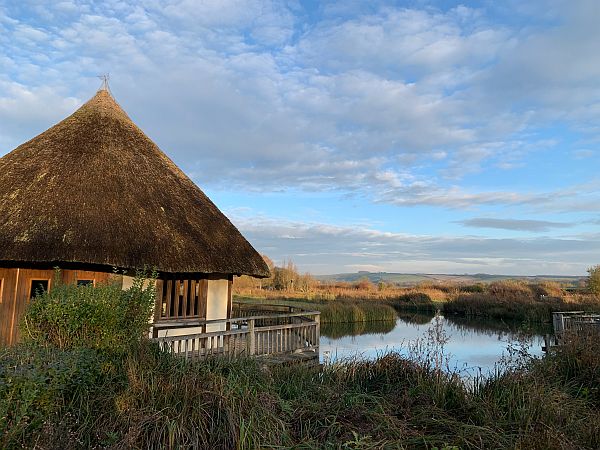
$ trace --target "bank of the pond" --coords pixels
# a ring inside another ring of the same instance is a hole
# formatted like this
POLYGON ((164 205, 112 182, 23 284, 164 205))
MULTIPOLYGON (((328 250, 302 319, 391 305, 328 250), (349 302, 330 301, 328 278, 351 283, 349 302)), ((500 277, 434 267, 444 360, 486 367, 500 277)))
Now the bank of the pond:
POLYGON ((565 291, 555 283, 526 283, 521 281, 509 280, 480 285, 440 285, 379 291, 365 290, 345 290, 334 294, 327 292, 284 292, 263 291, 264 297, 252 297, 249 301, 298 305, 321 310, 325 319, 332 322, 359 321, 366 317, 370 320, 387 320, 392 314, 380 305, 388 305, 401 312, 417 312, 430 313, 441 310, 445 315, 455 315, 465 317, 477 317, 535 323, 550 323, 553 311, 564 311, 581 310, 600 313, 600 298, 589 293, 573 294, 565 291), (359 310, 370 311, 366 314, 361 314, 359 310))
POLYGON ((288 306, 293 306, 320 311, 321 315, 320 319, 322 324, 345 323, 380 322, 385 321, 390 322, 394 322, 397 317, 395 309, 389 304, 380 302, 365 300, 345 300, 323 301, 296 300, 272 298, 268 299, 257 297, 236 297, 235 301, 245 304, 251 304, 255 305, 266 304, 270 304, 288 306))
POLYGON ((539 449, 562 448, 594 449, 600 447, 600 366, 596 342, 578 342, 560 349, 542 360, 530 361, 467 387, 456 376, 438 371, 430 360, 408 360, 391 353, 373 361, 338 364, 313 369, 299 366, 262 368, 256 360, 211 360, 191 364, 161 352, 144 341, 122 357, 88 349, 57 350, 49 348, 21 347, 0 352, 0 448, 241 448, 426 448, 454 446, 461 448, 516 448, 539 449))

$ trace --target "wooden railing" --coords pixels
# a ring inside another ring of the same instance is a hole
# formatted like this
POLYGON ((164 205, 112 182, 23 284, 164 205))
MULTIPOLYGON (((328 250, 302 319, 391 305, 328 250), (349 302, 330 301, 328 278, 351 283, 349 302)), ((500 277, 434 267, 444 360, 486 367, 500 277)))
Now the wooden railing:
POLYGON ((159 321, 153 325, 153 340, 157 342, 162 349, 186 358, 197 358, 211 355, 236 356, 273 355, 297 352, 313 352, 318 356, 320 333, 320 313, 316 311, 297 311, 291 312, 267 311, 261 306, 262 314, 218 320, 166 321, 159 321))
POLYGON ((583 311, 568 311, 566 312, 553 312, 553 323, 554 335, 546 335, 544 349, 547 350, 554 346, 562 344, 569 339, 575 336, 583 336, 595 333, 600 333, 600 314, 587 313, 583 311))
POLYGON ((587 313, 583 311, 572 311, 568 312, 553 312, 553 324, 555 333, 559 334, 567 332, 584 332, 584 331, 600 329, 600 314, 587 313))

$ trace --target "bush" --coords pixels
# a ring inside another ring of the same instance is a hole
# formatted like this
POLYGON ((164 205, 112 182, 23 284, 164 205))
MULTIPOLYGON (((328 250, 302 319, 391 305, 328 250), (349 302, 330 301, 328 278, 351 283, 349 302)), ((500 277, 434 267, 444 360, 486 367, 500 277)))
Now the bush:
POLYGON ((588 280, 588 288, 590 292, 596 295, 600 295, 600 265, 596 265, 589 268, 588 271, 589 275, 588 280))
POLYGON ((485 286, 481 283, 476 283, 478 284, 466 285, 460 286, 460 290, 461 292, 472 293, 481 293, 485 292, 485 286))
POLYGON ((520 301, 534 297, 534 294, 531 288, 526 282, 518 280, 503 280, 490 283, 487 289, 488 294, 496 298, 504 300, 515 300, 520 301))
MULTIPOLYGON (((111 412, 111 403, 106 394, 119 383, 119 365, 107 356, 90 349, 59 350, 51 347, 44 348, 37 346, 19 346, 0 353, 0 448, 12 448, 18 442, 26 442, 35 443, 35 448, 72 448, 71 435, 68 430, 77 430, 78 436, 93 439, 94 434, 98 432, 90 417, 95 420, 111 412)), ((87 447, 84 442, 80 442, 80 446, 87 447)))
POLYGON ((439 306, 434 303, 428 294, 420 292, 409 292, 390 301, 390 304, 395 308, 401 310, 434 312, 439 309, 439 306))
POLYGON ((29 306, 21 325, 24 341, 44 346, 53 346, 60 349, 85 348, 114 351, 124 351, 148 331, 149 321, 155 300, 155 292, 154 283, 144 283, 144 275, 140 273, 136 277, 131 288, 124 291, 116 284, 93 286, 81 286, 61 284, 57 275, 53 290, 36 295, 29 306))
POLYGON ((600 358, 598 354, 598 347, 600 343, 600 334, 596 331, 588 334, 584 333, 570 338, 562 345, 555 348, 537 367, 539 376, 543 375, 560 383, 562 388, 568 390, 571 395, 591 402, 600 409, 600 358))

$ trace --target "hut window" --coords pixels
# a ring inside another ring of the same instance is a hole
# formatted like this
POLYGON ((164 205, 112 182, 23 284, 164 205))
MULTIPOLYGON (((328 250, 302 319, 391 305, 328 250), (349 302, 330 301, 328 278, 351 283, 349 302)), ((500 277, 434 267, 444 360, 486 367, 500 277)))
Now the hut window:
POLYGON ((92 279, 79 279, 77 282, 77 286, 85 286, 94 285, 94 280, 92 279))
POLYGON ((201 280, 166 280, 163 282, 162 301, 160 313, 162 318, 170 319, 173 318, 193 318, 202 317, 205 312, 206 283, 201 280))
POLYGON ((38 279, 33 279, 35 280, 31 280, 30 293, 29 298, 33 298, 38 294, 40 294, 47 291, 49 286, 49 280, 47 279, 42 280, 38 279))

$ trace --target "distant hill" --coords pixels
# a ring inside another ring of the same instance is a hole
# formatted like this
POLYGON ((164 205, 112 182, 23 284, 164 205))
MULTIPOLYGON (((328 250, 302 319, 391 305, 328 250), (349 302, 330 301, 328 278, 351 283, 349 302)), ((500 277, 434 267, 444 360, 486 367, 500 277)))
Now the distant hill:
POLYGON ((527 276, 476 274, 466 274, 462 275, 450 274, 425 274, 419 273, 413 274, 381 272, 372 272, 360 271, 360 272, 325 275, 319 275, 314 277, 321 281, 335 281, 354 282, 363 278, 367 278, 374 283, 382 282, 397 284, 403 286, 411 286, 423 282, 430 282, 434 283, 445 282, 468 283, 487 283, 500 280, 513 279, 525 280, 530 282, 553 281, 568 285, 576 286, 585 277, 579 276, 561 276, 545 275, 527 276))

